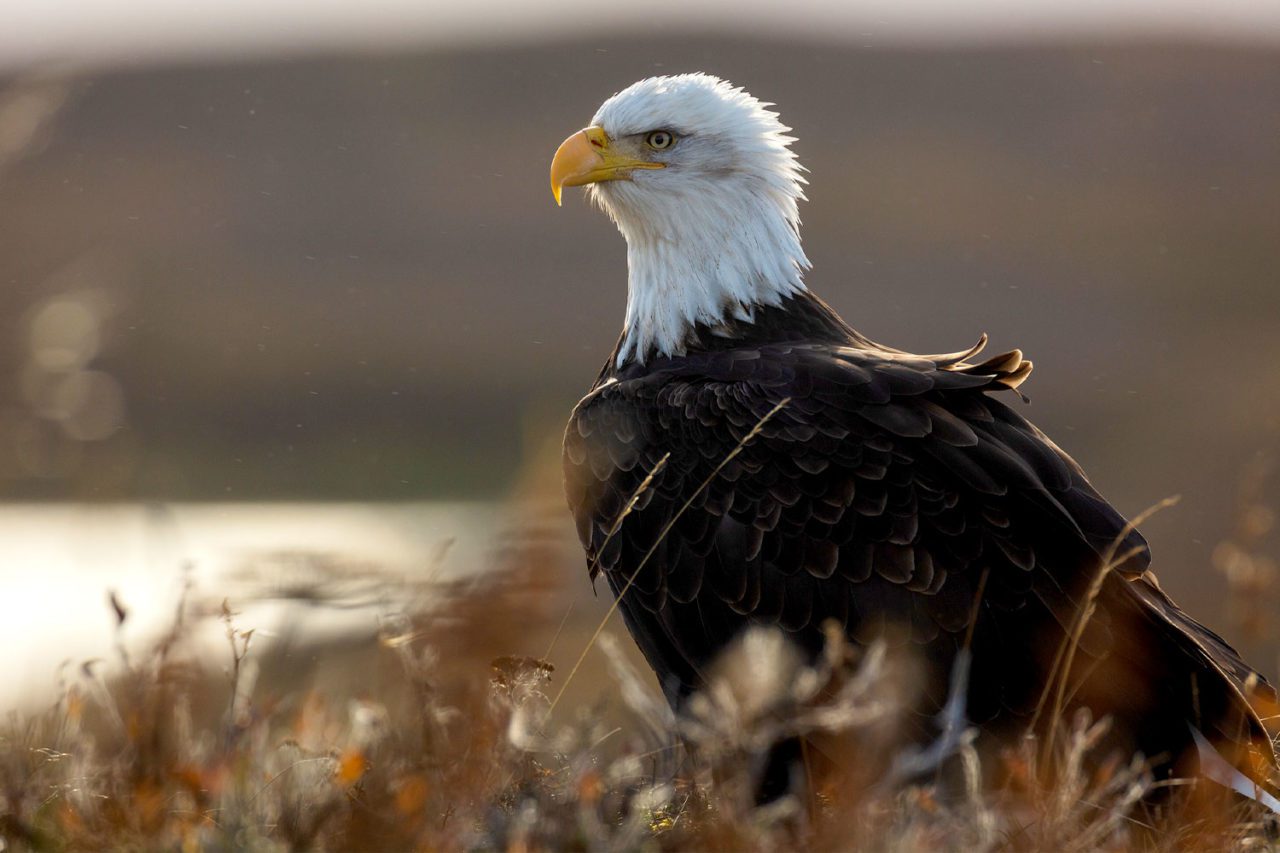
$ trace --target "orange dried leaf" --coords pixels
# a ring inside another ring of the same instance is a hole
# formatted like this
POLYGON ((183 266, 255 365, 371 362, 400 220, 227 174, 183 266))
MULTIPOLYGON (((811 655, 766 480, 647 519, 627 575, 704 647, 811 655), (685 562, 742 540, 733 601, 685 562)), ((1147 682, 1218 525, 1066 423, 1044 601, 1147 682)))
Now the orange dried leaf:
POLYGON ((1001 756, 1006 772, 1010 780, 1015 786, 1023 788, 1031 787, 1031 767, 1025 758, 1013 750, 1004 750, 1001 756))
POLYGON ((414 775, 403 778, 398 785, 395 795, 395 802, 397 810, 402 814, 407 816, 416 814, 421 811, 425 804, 429 790, 427 782, 421 775, 414 775))
POLYGON ((916 804, 919 809, 928 814, 936 814, 939 810, 939 804, 931 792, 928 789, 920 788, 914 791, 916 804))
POLYGON ((138 743, 145 729, 139 713, 136 709, 132 709, 126 714, 125 721, 125 728, 127 736, 131 742, 138 743))
POLYGON ((157 826, 165 808, 165 792, 158 786, 150 782, 142 782, 134 787, 133 794, 133 811, 138 817, 142 826, 151 830, 157 826))
POLYGON ((1109 784, 1115 775, 1120 763, 1118 755, 1111 755, 1096 769, 1094 776, 1094 783, 1096 787, 1102 788, 1109 784))
POLYGON ((68 719, 74 722, 78 722, 82 715, 84 707, 84 701, 83 694, 77 689, 73 687, 67 692, 67 715, 68 719))
POLYGON ((60 827, 64 833, 71 835, 75 834, 82 830, 84 825, 79 813, 68 802, 64 801, 56 812, 57 817, 60 827))
POLYGON ((178 765, 171 770, 172 777, 183 787, 194 795, 200 795, 206 788, 204 775, 198 767, 190 765, 178 765))
POLYGON ((591 771, 584 774, 579 782, 579 798, 583 803, 592 804, 597 803, 603 793, 603 783, 598 773, 591 771))
POLYGON ((364 754, 356 748, 352 748, 344 752, 340 759, 336 775, 337 780, 344 785, 354 784, 368 769, 369 763, 364 754))

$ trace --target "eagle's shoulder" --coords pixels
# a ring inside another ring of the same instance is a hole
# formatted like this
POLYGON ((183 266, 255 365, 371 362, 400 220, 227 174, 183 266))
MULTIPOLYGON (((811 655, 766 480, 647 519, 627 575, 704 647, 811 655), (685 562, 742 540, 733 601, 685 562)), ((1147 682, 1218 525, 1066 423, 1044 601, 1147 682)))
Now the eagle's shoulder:
POLYGON ((774 515, 825 532, 821 525, 846 527, 840 534, 865 541, 880 536, 897 548, 912 548, 911 564, 931 562, 925 552, 953 545, 969 531, 963 550, 1002 548, 1014 563, 1033 563, 1032 543, 1075 543, 1100 554, 1120 538, 1131 556, 1123 571, 1136 577, 1150 560, 1143 540, 1090 484, 1074 461, 1036 428, 989 392, 1017 389, 1032 367, 1017 350, 975 361, 985 339, 967 351, 938 355, 916 355, 857 341, 780 341, 698 352, 659 360, 605 377, 576 407, 566 432, 564 451, 568 497, 589 555, 599 546, 632 496, 660 462, 667 468, 638 500, 640 509, 656 500, 710 505, 714 514, 725 500, 766 528, 774 515), (844 510, 853 505, 862 516, 880 515, 888 521, 860 523, 855 537, 844 510), (1032 521, 1009 531, 1011 511, 1032 521))

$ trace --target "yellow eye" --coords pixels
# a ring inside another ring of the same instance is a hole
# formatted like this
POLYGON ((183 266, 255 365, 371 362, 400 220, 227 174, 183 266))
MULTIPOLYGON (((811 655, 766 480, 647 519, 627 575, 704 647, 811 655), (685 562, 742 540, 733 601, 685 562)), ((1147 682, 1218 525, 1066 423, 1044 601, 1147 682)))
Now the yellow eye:
POLYGON ((650 148, 657 150, 663 150, 668 148, 674 143, 675 139, 674 135, 667 131, 659 130, 651 132, 646 136, 645 141, 650 148))

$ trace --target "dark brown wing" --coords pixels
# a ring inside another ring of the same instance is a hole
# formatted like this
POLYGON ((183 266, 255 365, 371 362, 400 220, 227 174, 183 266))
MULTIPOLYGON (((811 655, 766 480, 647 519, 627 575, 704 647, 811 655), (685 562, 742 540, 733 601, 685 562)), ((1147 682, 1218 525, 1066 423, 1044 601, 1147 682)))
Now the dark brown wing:
MULTIPOLYGON (((1116 540, 1128 558, 1104 589, 1103 601, 1081 637, 1078 667, 1116 679, 1139 679, 1149 666, 1162 678, 1178 678, 1181 669, 1223 681, 1237 676, 1230 666, 1213 665, 1217 644, 1175 641, 1202 629, 1175 608, 1167 613, 1128 588, 1148 567, 1146 544, 1094 490, 1076 464, 1033 426, 985 392, 1018 385, 1031 366, 1013 352, 970 367, 960 360, 972 353, 929 358, 856 346, 793 342, 721 350, 654 362, 647 370, 608 381, 577 406, 565 438, 566 490, 593 573, 604 573, 615 594, 636 576, 621 605, 629 627, 673 701, 697 686, 706 663, 746 624, 777 624, 810 649, 821 642, 820 624, 834 618, 858 641, 884 635, 891 625, 921 647, 942 674, 971 626, 975 661, 969 711, 975 721, 1028 717, 1040 698, 1046 674, 1098 568, 1099 558, 1116 540), (717 475, 711 474, 757 424, 782 400, 790 400, 717 475), (668 461, 611 537, 618 515, 661 458, 668 461)), ((1140 719, 1162 703, 1182 713, 1186 688, 1153 683, 1148 695, 1101 710, 1140 719)), ((1158 737, 1186 736, 1185 719, 1172 715, 1158 737)), ((1081 698, 1096 704, 1098 691, 1084 689, 1081 698)))

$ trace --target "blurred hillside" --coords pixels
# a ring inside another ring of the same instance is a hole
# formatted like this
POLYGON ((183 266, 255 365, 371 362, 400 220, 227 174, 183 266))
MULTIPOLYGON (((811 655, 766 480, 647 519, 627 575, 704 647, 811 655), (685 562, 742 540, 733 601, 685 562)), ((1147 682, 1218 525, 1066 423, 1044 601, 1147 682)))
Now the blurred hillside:
POLYGON ((557 211, 545 178, 551 153, 609 94, 645 75, 703 68, 779 104, 812 180, 804 230, 813 287, 871 337, 920 352, 961 349, 986 330, 997 347, 1021 346, 1037 364, 1026 412, 1084 464, 1104 492, 1130 514, 1173 492, 1186 500, 1151 526, 1188 565, 1205 566, 1214 539, 1229 530, 1240 474, 1257 454, 1280 444, 1280 100, 1280 52, 1258 48, 1106 45, 1024 49, 916 49, 673 38, 485 50, 141 69, 66 80, 10 79, 0 102, 0 492, 6 499, 409 498, 501 494, 531 448, 555 432, 611 345, 621 321, 626 272, 622 238, 573 191, 557 211))

